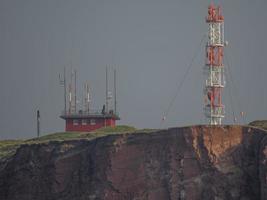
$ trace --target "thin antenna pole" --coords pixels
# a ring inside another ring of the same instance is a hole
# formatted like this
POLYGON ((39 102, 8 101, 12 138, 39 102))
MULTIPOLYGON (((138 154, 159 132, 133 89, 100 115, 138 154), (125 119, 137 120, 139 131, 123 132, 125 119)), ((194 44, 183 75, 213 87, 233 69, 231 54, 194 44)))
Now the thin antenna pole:
POLYGON ((71 114, 71 107, 72 101, 72 97, 71 84, 69 84, 69 114, 71 114))
POLYGON ((116 87, 117 83, 116 76, 116 69, 114 69, 114 111, 116 115, 117 111, 117 94, 116 87))
POLYGON ((74 73, 74 102, 75 100, 74 105, 74 111, 76 114, 77 102, 77 92, 76 94, 77 88, 77 72, 75 68, 74 73))
POLYGON ((66 106, 67 108, 66 101, 66 92, 67 94, 66 87, 66 73, 65 66, 64 66, 63 81, 60 73, 59 76, 59 82, 60 86, 63 86, 64 88, 64 115, 66 115, 67 111, 67 110, 66 106))
POLYGON ((88 114, 89 114, 90 108, 90 97, 89 84, 87 83, 85 83, 85 95, 86 93, 85 100, 85 108, 88 114))
POLYGON ((37 110, 37 137, 41 136, 40 135, 40 112, 41 111, 37 110))
POLYGON ((88 107, 88 115, 90 111, 90 91, 89 84, 87 84, 87 95, 88 101, 87 99, 88 107))
POLYGON ((71 63, 71 70, 70 77, 69 92, 69 113, 71 114, 73 110, 73 95, 72 97, 73 93, 72 94, 73 86, 73 72, 72 61, 71 63))
POLYGON ((64 65, 64 78, 63 82, 64 86, 64 114, 66 115, 67 110, 66 105, 67 107, 66 102, 66 92, 67 94, 66 87, 66 70, 64 65))
POLYGON ((108 67, 106 64, 106 113, 108 113, 108 67))
POLYGON ((87 111, 87 85, 85 81, 83 88, 84 93, 83 104, 85 111, 87 111))

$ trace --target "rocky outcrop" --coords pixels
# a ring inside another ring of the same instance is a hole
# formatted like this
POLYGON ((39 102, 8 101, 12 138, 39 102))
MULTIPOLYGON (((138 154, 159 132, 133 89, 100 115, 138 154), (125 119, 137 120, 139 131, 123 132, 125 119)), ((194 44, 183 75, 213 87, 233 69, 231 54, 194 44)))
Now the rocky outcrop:
POLYGON ((194 127, 173 128, 152 133, 139 133, 112 135, 92 140, 87 139, 42 144, 24 145, 19 148, 14 156, 6 161, 2 161, 0 165, 0 199, 11 200, 74 200, 84 200, 107 199, 129 200, 194 199, 216 200, 225 199, 229 200, 240 199, 267 199, 267 138, 264 130, 249 127, 233 126, 192 126, 194 127))

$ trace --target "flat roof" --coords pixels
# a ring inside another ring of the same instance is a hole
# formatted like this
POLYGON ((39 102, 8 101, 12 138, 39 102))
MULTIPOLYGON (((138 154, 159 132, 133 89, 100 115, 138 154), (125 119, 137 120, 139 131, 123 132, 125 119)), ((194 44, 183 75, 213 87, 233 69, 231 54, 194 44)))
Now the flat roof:
POLYGON ((114 114, 62 114, 60 117, 60 118, 65 119, 86 119, 97 118, 104 119, 108 119, 112 118, 110 119, 120 120, 120 117, 118 115, 114 114))

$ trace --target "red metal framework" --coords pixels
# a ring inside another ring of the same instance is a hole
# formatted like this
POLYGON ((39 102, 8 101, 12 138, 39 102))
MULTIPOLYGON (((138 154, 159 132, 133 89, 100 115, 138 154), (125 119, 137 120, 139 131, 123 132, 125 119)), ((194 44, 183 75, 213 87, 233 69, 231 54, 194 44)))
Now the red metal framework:
POLYGON ((224 18, 222 14, 220 6, 216 7, 212 4, 208 7, 208 16, 206 17, 206 21, 209 26, 208 37, 208 41, 206 47, 206 63, 205 72, 207 75, 204 92, 205 96, 205 114, 209 121, 210 125, 216 125, 221 124, 222 120, 224 116, 224 106, 222 103, 222 90, 225 84, 224 75, 223 55, 224 49, 224 18))

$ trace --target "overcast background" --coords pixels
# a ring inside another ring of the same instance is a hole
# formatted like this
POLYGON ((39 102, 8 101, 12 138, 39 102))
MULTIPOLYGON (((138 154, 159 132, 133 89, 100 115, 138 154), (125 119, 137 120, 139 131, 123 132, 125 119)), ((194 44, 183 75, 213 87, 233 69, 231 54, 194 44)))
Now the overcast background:
MULTIPOLYGON (((104 103, 105 91, 105 66, 109 65, 118 70, 118 107, 121 117, 119 124, 126 124, 135 126, 139 128, 159 128, 163 115, 175 93, 178 84, 181 80, 195 52, 199 52, 191 70, 171 109, 166 121, 162 127, 178 126, 205 123, 203 112, 203 86, 204 44, 199 48, 200 41, 207 30, 207 26, 205 22, 209 0, 0 0, 0 139, 36 137, 36 110, 40 108, 41 116, 41 127, 42 135, 64 130, 64 121, 59 116, 64 107, 63 96, 63 88, 59 86, 58 74, 63 72, 64 65, 68 70, 68 81, 71 63, 78 72, 78 80, 79 96, 82 92, 82 83, 88 79, 92 90, 92 107, 99 110, 104 103)), ((267 19, 267 0, 230 0, 220 1, 216 0, 222 5, 225 18, 225 36, 229 42, 226 52, 230 65, 235 86, 228 84, 224 93, 224 100, 227 110, 225 123, 233 123, 231 104, 238 116, 239 111, 244 111, 246 122, 258 119, 267 119, 267 101, 266 83, 267 67, 266 63, 267 31, 266 23, 267 19), (233 95, 233 104, 230 100, 229 86, 233 95)))

